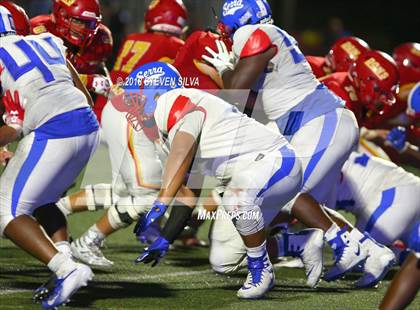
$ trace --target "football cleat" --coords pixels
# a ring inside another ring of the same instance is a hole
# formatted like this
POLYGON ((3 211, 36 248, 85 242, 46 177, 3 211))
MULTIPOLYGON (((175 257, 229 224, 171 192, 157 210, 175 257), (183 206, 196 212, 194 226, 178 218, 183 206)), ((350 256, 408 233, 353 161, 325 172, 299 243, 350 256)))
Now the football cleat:
POLYGON ((262 257, 256 258, 247 257, 248 263, 248 273, 247 278, 245 282, 241 288, 237 291, 237 296, 242 299, 259 299, 264 297, 266 293, 274 287, 275 283, 275 277, 273 269, 267 253, 265 253, 262 257))
POLYGON ((324 235, 322 230, 318 229, 307 229, 297 233, 283 233, 284 240, 285 256, 300 257, 304 266, 307 279, 307 286, 314 288, 319 282, 322 274, 323 266, 323 249, 324 241, 323 239, 324 235))
POLYGON ((73 257, 84 263, 89 265, 93 267, 106 268, 112 267, 114 263, 105 257, 100 249, 102 242, 93 238, 88 235, 84 235, 77 239, 70 245, 72 252, 73 257))
POLYGON ((47 298, 50 292, 54 289, 55 283, 57 279, 57 276, 53 273, 46 282, 36 289, 32 298, 33 301, 37 303, 40 302, 41 302, 46 298, 47 298))
POLYGON ((69 302, 70 298, 76 291, 82 287, 87 286, 87 282, 93 279, 93 273, 89 266, 82 264, 77 263, 76 268, 69 272, 65 275, 61 277, 57 277, 54 284, 54 287, 49 295, 43 300, 41 305, 45 309, 56 309, 61 306, 69 302))
POLYGON ((328 242, 332 248, 334 252, 335 261, 335 265, 327 271, 323 278, 327 281, 332 281, 336 280, 340 278, 346 273, 350 271, 359 264, 363 264, 367 258, 367 250, 361 246, 359 242, 351 238, 349 233, 347 231, 345 227, 337 233, 336 237, 329 241, 328 242))
POLYGON ((354 285, 358 288, 367 288, 376 286, 386 275, 389 270, 396 264, 396 259, 394 253, 388 248, 378 243, 373 239, 366 232, 365 234, 366 238, 365 238, 360 241, 363 247, 367 250, 368 256, 365 263, 364 268, 364 273, 363 277, 358 280, 354 285))

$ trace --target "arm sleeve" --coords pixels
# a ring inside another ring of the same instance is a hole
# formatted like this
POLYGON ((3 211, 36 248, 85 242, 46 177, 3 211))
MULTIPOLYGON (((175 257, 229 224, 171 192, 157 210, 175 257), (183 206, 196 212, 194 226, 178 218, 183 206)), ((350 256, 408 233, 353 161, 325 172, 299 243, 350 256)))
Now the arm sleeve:
POLYGON ((185 132, 193 136, 197 140, 201 133, 204 125, 205 115, 202 111, 193 111, 184 116, 171 130, 169 134, 169 140, 171 144, 177 132, 185 132))

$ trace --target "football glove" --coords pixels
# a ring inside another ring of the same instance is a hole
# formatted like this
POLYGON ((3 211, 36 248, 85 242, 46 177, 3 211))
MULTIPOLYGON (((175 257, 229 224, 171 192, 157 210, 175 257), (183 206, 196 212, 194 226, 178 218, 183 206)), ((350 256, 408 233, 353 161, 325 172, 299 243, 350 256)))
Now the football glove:
POLYGON ((402 127, 395 127, 388 133, 387 138, 385 144, 394 148, 398 151, 400 152, 404 152, 406 150, 407 146, 406 137, 407 137, 406 128, 402 127))
POLYGON ((9 126, 13 128, 20 134, 22 131, 23 122, 24 118, 24 111, 21 105, 18 91, 14 91, 13 98, 9 89, 5 94, 3 98, 3 103, 5 108, 5 112, 3 116, 4 123, 9 126))
POLYGON ((87 89, 99 95, 100 95, 107 97, 109 93, 111 88, 111 84, 112 84, 109 78, 105 76, 97 74, 93 74, 95 75, 88 75, 87 80, 87 89))
POLYGON ((233 52, 229 52, 224 42, 220 40, 217 40, 216 43, 218 51, 217 52, 213 51, 208 45, 205 49, 212 57, 206 55, 202 55, 202 59, 213 65, 218 72, 221 77, 226 71, 232 71, 234 68, 234 56, 233 52))
POLYGON ((142 263, 147 264, 151 262, 153 262, 151 266, 153 267, 157 265, 161 259, 165 256, 169 249, 170 244, 169 241, 162 237, 160 237, 154 241, 149 247, 145 248, 142 254, 137 258, 135 262, 138 263, 142 263))
POLYGON ((162 216, 163 216, 166 211, 168 207, 168 206, 164 204, 157 200, 155 200, 150 211, 139 219, 134 229, 134 232, 138 238, 144 232, 156 221, 162 216))

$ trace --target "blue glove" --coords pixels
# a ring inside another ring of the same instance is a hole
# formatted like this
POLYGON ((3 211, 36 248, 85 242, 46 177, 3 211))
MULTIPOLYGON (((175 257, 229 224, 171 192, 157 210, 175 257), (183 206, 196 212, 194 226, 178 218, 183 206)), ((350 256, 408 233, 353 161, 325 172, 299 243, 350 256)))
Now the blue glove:
POLYGON ((138 237, 150 227, 150 225, 160 218, 162 216, 163 216, 166 211, 168 207, 168 206, 164 204, 157 200, 155 200, 150 211, 144 216, 139 219, 134 229, 134 232, 136 235, 138 237))
POLYGON ((386 145, 392 146, 393 147, 400 152, 404 151, 404 150, 406 146, 406 138, 407 134, 406 133, 406 129, 403 127, 395 127, 389 132, 387 136, 386 145))
POLYGON ((153 261, 152 266, 153 267, 158 264, 158 263, 162 257, 163 258, 166 254, 169 249, 170 242, 165 239, 166 238, 160 237, 154 241, 149 247, 145 248, 145 249, 141 255, 137 258, 135 262, 138 263, 143 263, 147 264, 153 261))

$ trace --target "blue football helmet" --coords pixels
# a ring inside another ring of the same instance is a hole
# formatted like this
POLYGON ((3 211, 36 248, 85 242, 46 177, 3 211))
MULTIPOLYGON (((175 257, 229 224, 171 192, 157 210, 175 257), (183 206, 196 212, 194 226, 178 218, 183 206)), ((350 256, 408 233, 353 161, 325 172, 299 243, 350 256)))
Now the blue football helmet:
POLYGON ((0 4, 0 34, 1 36, 11 34, 16 34, 16 30, 11 12, 4 6, 0 4))
POLYGON ((111 100, 112 104, 118 111, 127 113, 127 119, 136 130, 140 130, 145 127, 150 128, 155 125, 153 115, 156 108, 158 97, 171 90, 183 87, 182 79, 178 71, 172 65, 162 62, 151 62, 137 68, 127 77, 122 87, 124 92, 118 96, 114 96, 111 100))
POLYGON ((272 12, 267 0, 225 0, 223 5, 221 17, 220 21, 218 25, 218 30, 222 36, 231 38, 237 29, 243 26, 251 24, 268 23, 273 23, 272 12))
POLYGON ((416 119, 420 118, 420 82, 419 81, 413 88, 410 92, 407 102, 407 114, 411 117, 416 119))

